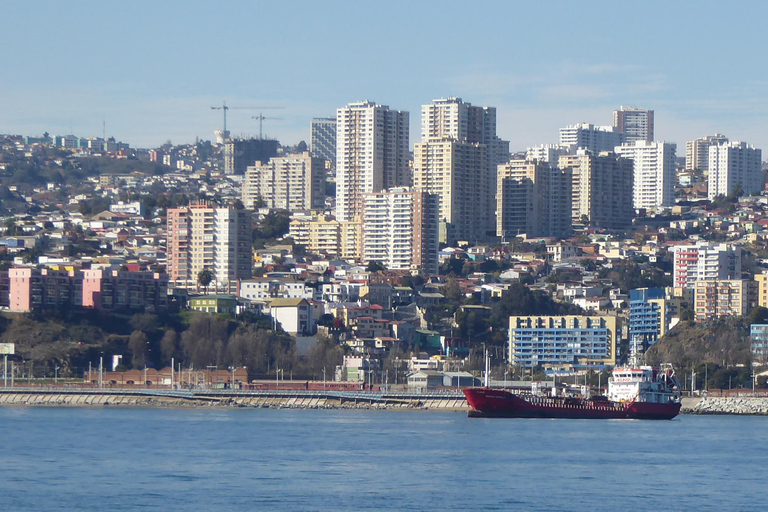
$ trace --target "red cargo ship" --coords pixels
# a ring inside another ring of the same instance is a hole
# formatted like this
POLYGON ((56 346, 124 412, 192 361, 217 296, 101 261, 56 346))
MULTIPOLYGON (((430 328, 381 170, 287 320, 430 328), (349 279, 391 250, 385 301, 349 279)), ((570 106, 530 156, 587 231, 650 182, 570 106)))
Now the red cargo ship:
POLYGON ((486 387, 480 388, 467 388, 463 390, 471 409, 467 415, 472 417, 551 418, 594 419, 671 419, 678 415, 681 407, 679 384, 670 366, 659 369, 644 366, 635 368, 617 368, 613 370, 609 383, 607 396, 558 396, 554 387, 554 396, 548 396, 537 393, 517 394, 505 390, 486 387))

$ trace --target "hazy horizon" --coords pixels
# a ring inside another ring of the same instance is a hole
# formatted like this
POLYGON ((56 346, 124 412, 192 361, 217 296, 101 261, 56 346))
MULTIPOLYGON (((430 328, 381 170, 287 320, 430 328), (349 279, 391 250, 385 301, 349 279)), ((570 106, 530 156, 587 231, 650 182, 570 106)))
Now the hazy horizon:
MULTIPOLYGON (((221 111, 209 108, 225 101, 232 107, 280 106, 281 110, 265 110, 264 132, 287 146, 308 139, 311 118, 334 116, 337 108, 365 98, 410 113, 412 143, 420 141, 420 107, 438 97, 457 96, 473 104, 497 107, 498 135, 511 141, 511 150, 558 141, 558 128, 580 122, 611 125, 613 111, 623 104, 655 110, 656 139, 677 143, 679 157, 687 140, 718 132, 761 148, 768 147, 768 109, 762 93, 768 83, 768 74, 752 55, 761 45, 761 23, 768 9, 763 3, 748 2, 726 7, 716 2, 676 3, 653 1, 641 5, 605 2, 526 4, 487 2, 475 5, 460 2, 363 4, 355 2, 183 2, 176 0, 159 3, 140 1, 123 4, 88 2, 68 5, 55 2, 13 3, 4 6, 5 30, 0 36, 5 51, 0 57, 5 79, 0 84, 0 133, 99 136, 105 121, 107 134, 137 147, 156 147, 169 140, 176 144, 193 143, 196 137, 211 140, 222 125, 221 111)), ((259 135, 258 110, 229 110, 228 127, 233 135, 259 135)))

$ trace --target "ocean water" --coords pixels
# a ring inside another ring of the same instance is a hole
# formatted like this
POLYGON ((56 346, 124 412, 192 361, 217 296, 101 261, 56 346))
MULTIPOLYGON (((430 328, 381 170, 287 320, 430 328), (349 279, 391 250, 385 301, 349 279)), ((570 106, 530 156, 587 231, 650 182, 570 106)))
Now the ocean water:
POLYGON ((0 412, 0 501, 3 510, 424 510, 557 510, 580 511, 620 510, 765 510, 768 494, 765 472, 768 449, 768 417, 682 416, 672 421, 501 419, 468 419, 464 413, 415 411, 108 408, 39 408, 1 407, 0 412))

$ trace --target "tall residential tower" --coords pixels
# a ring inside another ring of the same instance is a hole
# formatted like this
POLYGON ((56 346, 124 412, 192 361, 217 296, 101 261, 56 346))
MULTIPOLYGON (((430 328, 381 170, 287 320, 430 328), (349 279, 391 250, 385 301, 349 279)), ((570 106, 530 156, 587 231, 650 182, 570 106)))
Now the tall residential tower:
POLYGON ((409 112, 391 110, 386 106, 366 101, 347 105, 337 110, 337 129, 336 160, 337 172, 336 217, 340 222, 353 220, 361 215, 362 194, 382 191, 393 187, 410 186, 411 180, 409 165, 409 112))

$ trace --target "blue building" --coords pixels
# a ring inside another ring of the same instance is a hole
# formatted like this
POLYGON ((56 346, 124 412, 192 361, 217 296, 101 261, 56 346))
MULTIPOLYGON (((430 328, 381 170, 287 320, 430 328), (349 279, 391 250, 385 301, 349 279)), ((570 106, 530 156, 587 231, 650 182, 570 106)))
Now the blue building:
POLYGON ((660 300, 665 299, 665 290, 660 288, 643 288, 641 289, 630 290, 630 305, 629 328, 630 354, 637 354, 643 353, 652 345, 656 343, 662 333, 661 312, 660 300))
POLYGON ((764 362, 768 361, 768 324, 752 324, 750 329, 751 339, 751 351, 755 362, 764 362))
POLYGON ((644 353, 650 346, 654 344, 679 322, 681 313, 685 309, 691 307, 692 297, 691 290, 679 288, 642 288, 630 291, 630 314, 629 329, 630 355, 638 356, 644 353))

